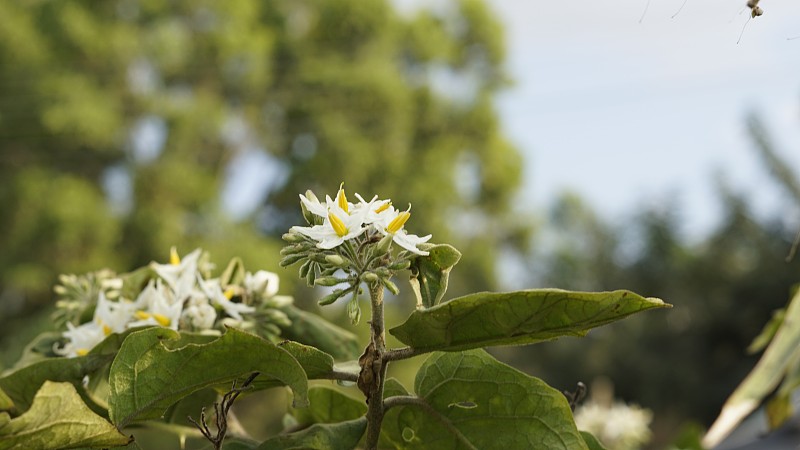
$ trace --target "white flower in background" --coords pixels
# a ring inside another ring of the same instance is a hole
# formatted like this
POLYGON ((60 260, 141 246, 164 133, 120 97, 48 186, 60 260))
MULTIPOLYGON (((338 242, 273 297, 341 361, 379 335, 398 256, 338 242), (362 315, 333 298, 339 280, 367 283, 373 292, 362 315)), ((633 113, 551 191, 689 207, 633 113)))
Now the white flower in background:
POLYGON ((417 245, 427 242, 433 235, 429 235, 422 237, 407 233, 403 228, 405 224, 410 217, 410 207, 405 211, 400 212, 390 205, 386 209, 381 212, 379 219, 374 225, 383 235, 392 235, 392 240, 405 249, 419 255, 428 255, 430 252, 418 250, 417 245))
POLYGON ((105 335, 122 332, 127 329, 127 325, 134 317, 137 305, 133 303, 121 299, 115 302, 109 301, 106 297, 105 293, 100 291, 94 315, 94 321, 102 327, 105 335))
POLYGON ((181 316, 181 326, 193 330, 206 330, 212 328, 217 317, 217 313, 214 307, 210 305, 205 297, 193 297, 185 308, 181 316))
POLYGON ((181 302, 187 299, 195 288, 195 285, 198 274, 198 261, 201 255, 201 249, 197 249, 188 254, 181 259, 177 252, 175 247, 172 247, 170 253, 170 264, 165 264, 151 263, 151 266, 154 270, 167 284, 171 289, 174 296, 172 302, 181 302))
POLYGON ((60 348, 54 347, 55 353, 68 357, 84 356, 95 346, 104 340, 106 335, 101 325, 94 321, 80 325, 77 327, 67 321, 68 330, 62 335, 70 341, 60 348))
POLYGON ((279 278, 277 274, 259 269, 255 274, 248 272, 245 275, 243 285, 246 291, 257 298, 267 298, 272 297, 278 292, 279 286, 279 278))
POLYGON ((579 429, 590 432, 607 447, 614 450, 635 450, 640 448, 650 440, 651 434, 649 427, 652 417, 652 412, 635 405, 629 405, 619 402, 615 402, 610 405, 591 401, 579 407, 575 413, 575 421, 579 429))
POLYGON ((232 302, 233 291, 229 289, 223 292, 218 279, 203 281, 200 285, 212 304, 219 306, 223 309, 228 316, 238 321, 242 321, 242 313, 246 314, 256 312, 253 306, 232 302))
POLYGON ((128 324, 128 328, 150 325, 156 325, 166 327, 177 330, 183 306, 182 302, 172 302, 160 280, 151 280, 146 287, 140 294, 135 303, 137 309, 133 315, 137 320, 128 324))

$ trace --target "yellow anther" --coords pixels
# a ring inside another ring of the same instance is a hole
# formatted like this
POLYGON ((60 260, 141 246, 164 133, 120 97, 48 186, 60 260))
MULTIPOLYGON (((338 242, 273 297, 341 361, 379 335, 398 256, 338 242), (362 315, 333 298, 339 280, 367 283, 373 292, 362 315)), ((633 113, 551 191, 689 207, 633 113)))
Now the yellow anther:
POLYGON ((376 212, 374 213, 380 213, 388 209, 391 205, 391 201, 388 201, 374 211, 376 212))
POLYGON ((349 214, 349 208, 347 200, 343 186, 344 183, 340 183, 340 188, 337 194, 337 198, 336 198, 338 206, 345 212, 349 214))
POLYGON ((180 265, 181 260, 179 254, 178 256, 177 250, 175 246, 172 246, 170 250, 170 264, 173 265, 180 265))
POLYGON ((104 324, 102 326, 103 333, 107 336, 111 334, 112 330, 108 325, 104 324))
POLYGON ((134 314, 134 316, 140 320, 145 320, 151 317, 152 316, 148 313, 144 311, 136 311, 134 314))
POLYGON ((410 205, 408 210, 400 213, 387 225, 386 230, 389 233, 393 234, 400 230, 404 225, 410 217, 410 205))
POLYGON ((332 227, 339 237, 345 236, 348 232, 347 228, 341 219, 339 219, 336 215, 329 211, 328 218, 330 222, 332 227))
POLYGON ((229 300, 234 296, 234 292, 233 288, 229 288, 224 291, 223 295, 229 300))
POLYGON ((84 348, 82 348, 76 350, 76 354, 79 356, 85 356, 87 353, 88 355, 89 350, 84 348))
POLYGON ((153 318, 161 325, 167 327, 165 326, 169 326, 171 322, 169 318, 163 315, 157 313, 153 313, 155 314, 152 314, 153 318))

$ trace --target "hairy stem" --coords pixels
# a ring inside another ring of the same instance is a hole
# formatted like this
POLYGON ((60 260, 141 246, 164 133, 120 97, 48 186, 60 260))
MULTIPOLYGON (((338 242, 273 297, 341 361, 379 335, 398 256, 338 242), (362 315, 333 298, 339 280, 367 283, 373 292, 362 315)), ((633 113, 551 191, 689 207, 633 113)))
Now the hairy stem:
POLYGON ((383 357, 384 362, 393 361, 408 359, 429 352, 430 350, 417 349, 412 347, 402 347, 404 348, 390 349, 386 350, 383 357))
POLYGON ((379 282, 369 283, 372 316, 370 321, 371 337, 371 342, 362 358, 365 364, 362 368, 361 377, 368 373, 369 379, 365 386, 368 405, 367 417, 368 421, 366 439, 366 449, 371 450, 376 450, 384 413, 383 396, 384 380, 388 364, 384 363, 383 358, 385 351, 385 337, 383 307, 384 286, 379 282))
POLYGON ((424 399, 414 396, 394 396, 385 399, 383 403, 384 407, 384 412, 392 407, 404 405, 407 406, 415 406, 421 408, 428 414, 432 416, 438 421, 465 447, 472 450, 478 450, 453 424, 448 418, 437 411, 427 403, 424 399))

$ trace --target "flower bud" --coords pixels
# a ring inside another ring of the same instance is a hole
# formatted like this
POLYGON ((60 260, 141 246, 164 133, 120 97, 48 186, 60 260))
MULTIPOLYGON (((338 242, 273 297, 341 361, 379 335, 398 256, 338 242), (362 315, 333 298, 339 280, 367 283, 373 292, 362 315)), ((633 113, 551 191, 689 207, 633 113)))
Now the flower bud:
MULTIPOLYGON (((303 202, 301 202, 302 215, 306 221, 309 225, 313 225, 317 224, 315 215, 308 210, 303 202)), ((313 202, 319 203, 319 201, 315 195, 311 190, 307 190, 305 194, 306 198, 313 202)))
POLYGON ((311 246, 306 243, 297 243, 299 244, 294 244, 286 246, 280 250, 280 255, 285 256, 287 255, 301 253, 311 248, 311 246))
POLYGON ((334 286, 346 282, 347 280, 331 276, 325 276, 315 279, 315 284, 321 286, 334 286))
POLYGON ((357 296, 354 296, 350 301, 347 306, 347 312, 352 324, 355 325, 359 323, 361 316, 361 312, 360 307, 357 296))
POLYGON ((401 260, 390 265, 388 268, 395 271, 408 269, 410 266, 410 261, 408 260, 401 260))
POLYGON ((361 277, 361 279, 365 282, 371 283, 373 282, 377 282, 379 279, 378 275, 372 272, 365 272, 361 277))
POLYGON ((328 305, 333 303, 341 297, 346 291, 342 289, 337 289, 332 293, 324 297, 318 301, 319 306, 323 306, 328 305))
POLYGON ((286 256, 280 261, 279 265, 282 267, 287 267, 307 257, 303 254, 293 254, 295 255, 290 255, 286 256))
POLYGON ((396 284, 391 281, 391 280, 384 278, 382 280, 383 283, 390 292, 394 295, 398 295, 399 293, 399 289, 396 284))
POLYGON ((349 260, 339 255, 332 254, 324 256, 325 261, 337 267, 342 268, 349 266, 351 263, 349 260))
POLYGON ((391 270, 385 267, 377 267, 374 271, 379 277, 384 278, 390 277, 392 274, 391 270))
POLYGON ((379 241, 375 247, 374 254, 376 256, 380 256, 386 254, 390 250, 393 237, 391 234, 387 234, 379 241))
POLYGON ((283 240, 290 243, 295 243, 302 242, 304 239, 303 235, 291 231, 283 234, 282 237, 283 240))

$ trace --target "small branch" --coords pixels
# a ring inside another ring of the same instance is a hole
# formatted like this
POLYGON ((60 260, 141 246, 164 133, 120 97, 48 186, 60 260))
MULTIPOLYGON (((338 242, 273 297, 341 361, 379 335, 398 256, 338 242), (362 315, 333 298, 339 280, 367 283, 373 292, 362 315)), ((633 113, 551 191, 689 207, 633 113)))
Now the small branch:
POLYGON ((231 390, 224 395, 221 403, 215 402, 214 407, 216 416, 215 423, 217 430, 216 435, 212 435, 208 427, 205 414, 205 407, 201 409, 200 421, 199 423, 190 416, 187 416, 188 420, 198 428, 203 435, 207 439, 214 445, 215 450, 220 450, 228 428, 228 421, 227 417, 230 409, 235 401, 241 393, 249 389, 252 382, 259 374, 258 372, 253 372, 240 387, 236 387, 236 380, 233 381, 231 390))
POLYGON ((431 350, 420 349, 409 347, 403 347, 405 348, 390 349, 385 352, 383 356, 384 361, 396 361, 400 360, 409 359, 416 356, 430 352, 431 350))
POLYGON ((326 379, 341 381, 356 382, 358 381, 358 374, 344 371, 333 370, 326 375, 321 378, 326 379))
POLYGON ((471 450, 478 450, 453 424, 448 418, 433 408, 424 399, 414 396, 394 396, 385 399, 383 403, 384 405, 384 412, 395 406, 416 406, 422 409, 436 419, 461 443, 467 448, 471 450))

